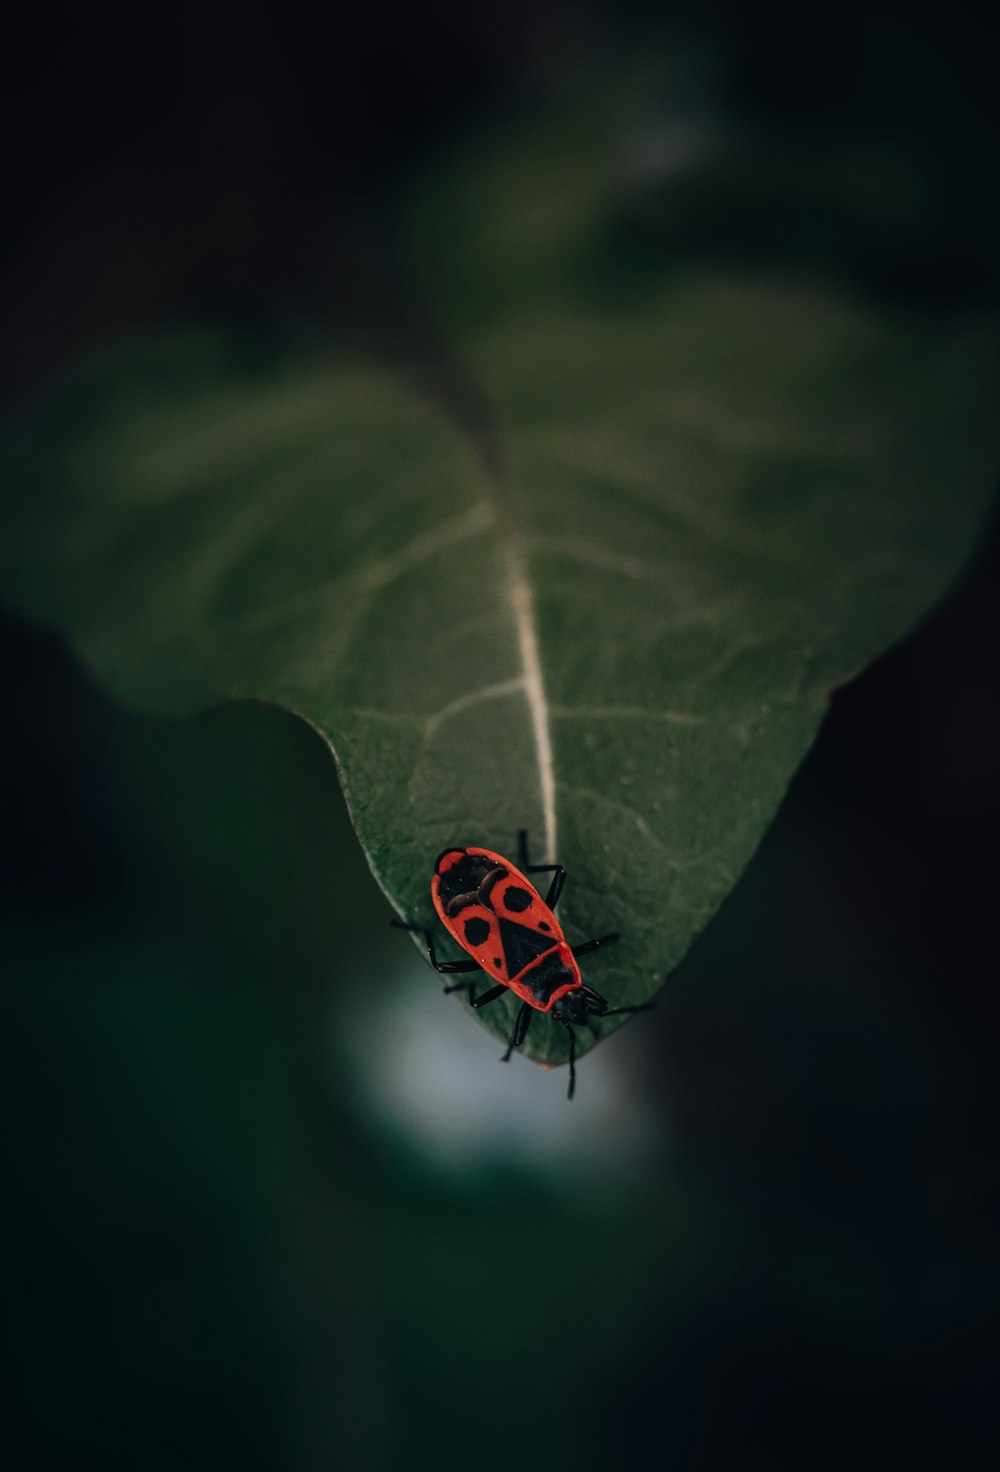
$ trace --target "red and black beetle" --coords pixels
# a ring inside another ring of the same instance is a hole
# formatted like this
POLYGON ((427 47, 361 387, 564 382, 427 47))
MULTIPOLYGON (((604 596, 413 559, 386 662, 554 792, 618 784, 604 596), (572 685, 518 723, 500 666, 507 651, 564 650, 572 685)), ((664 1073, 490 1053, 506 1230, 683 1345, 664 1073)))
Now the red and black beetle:
POLYGON ((492 849, 473 847, 447 849, 436 858, 431 886, 432 901, 443 926, 473 960, 442 962, 436 957, 433 935, 423 927, 394 922, 400 928, 424 933, 431 965, 442 975, 482 971, 498 983, 479 995, 472 980, 445 987, 446 994, 466 988, 471 1006, 480 1009, 509 990, 523 1000, 503 1062, 523 1043, 534 1012, 546 1013, 564 1026, 569 1036, 569 1099, 575 1093, 575 1024, 589 1023, 590 1016, 607 1016, 646 1010, 655 1004, 609 1009, 606 1000, 582 981, 577 959, 618 939, 616 932, 570 947, 554 912, 567 872, 560 864, 530 865, 525 830, 519 837, 519 867, 492 849), (527 876, 550 871, 553 876, 544 901, 527 876))

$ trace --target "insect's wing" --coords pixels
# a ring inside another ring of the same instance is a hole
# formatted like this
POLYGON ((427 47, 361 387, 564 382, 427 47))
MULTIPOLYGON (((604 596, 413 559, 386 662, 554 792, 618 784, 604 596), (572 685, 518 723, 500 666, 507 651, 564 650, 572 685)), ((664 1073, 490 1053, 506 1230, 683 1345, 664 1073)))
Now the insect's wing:
POLYGON ((431 887, 434 905, 441 922, 461 947, 473 957, 487 974, 508 983, 564 939, 560 924, 525 874, 501 855, 489 850, 470 848, 466 850, 448 850, 439 857, 431 887))
POLYGON ((490 901, 496 915, 505 921, 538 933, 540 937, 547 937, 549 945, 557 944, 564 939, 561 925, 529 879, 513 866, 509 866, 507 875, 495 884, 491 890, 490 901))
POLYGON ((476 903, 463 906, 455 915, 450 916, 439 910, 442 922, 456 941, 472 956, 486 972, 500 981, 507 981, 508 975, 500 933, 500 924, 497 916, 486 906, 476 903))

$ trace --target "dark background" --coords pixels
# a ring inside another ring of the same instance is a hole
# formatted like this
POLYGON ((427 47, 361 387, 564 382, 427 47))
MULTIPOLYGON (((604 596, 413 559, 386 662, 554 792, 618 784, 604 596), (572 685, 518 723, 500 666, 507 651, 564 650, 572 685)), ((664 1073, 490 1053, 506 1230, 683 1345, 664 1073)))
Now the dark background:
MULTIPOLYGON (((562 1164, 518 1143, 453 1160, 373 1105, 352 1060, 359 1029, 377 1068, 385 1017, 363 999, 399 992, 399 939, 353 840, 327 753, 307 728, 274 710, 232 707, 187 724, 152 720, 113 706, 59 640, 6 618, 0 648, 5 713, 0 731, 2 1010, 4 1461, 13 1466, 360 1468, 435 1465, 721 1468, 984 1463, 995 1455, 1000 1229, 996 1160, 998 1010, 995 923, 1000 823, 1000 543, 994 523, 962 583, 910 638, 835 696, 822 733, 749 870, 663 995, 660 1010, 602 1049, 628 1083, 614 1119, 655 1121, 630 1173, 613 1177, 597 1151, 562 1164)), ((673 213, 625 222, 649 259, 685 253, 838 279, 892 311, 935 317, 992 310, 998 285, 994 55, 970 8, 732 5, 660 8, 542 4, 330 10, 324 22, 224 6, 123 13, 96 28, 91 12, 35 13, 7 52, 3 393, 15 414, 78 359, 127 333, 208 315, 269 340, 319 333, 434 371, 446 355, 393 247, 393 201, 408 172, 486 116, 519 115, 640 51, 684 58, 745 144, 673 213), (886 185, 902 171, 919 182, 904 209, 886 185)), ((512 1097, 521 1093, 526 1066, 503 1073, 512 1097)), ((540 1106, 534 1136, 544 1146, 552 1114, 540 1106)))

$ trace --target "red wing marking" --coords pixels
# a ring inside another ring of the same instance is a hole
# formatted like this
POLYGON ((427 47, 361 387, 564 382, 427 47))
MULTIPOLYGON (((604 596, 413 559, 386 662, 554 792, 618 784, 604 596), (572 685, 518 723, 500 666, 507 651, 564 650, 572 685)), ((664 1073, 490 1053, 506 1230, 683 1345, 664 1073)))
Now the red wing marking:
POLYGON ((470 954, 487 973, 506 983, 508 978, 498 920, 491 910, 480 904, 465 905, 454 917, 439 911, 442 921, 455 940, 470 954))
POLYGON ((488 850, 469 848, 468 853, 491 858, 504 866, 505 873, 492 884, 488 895, 490 905, 500 917, 532 930, 537 930, 550 938, 550 945, 564 940, 562 928, 556 916, 546 905, 530 878, 500 855, 488 850))

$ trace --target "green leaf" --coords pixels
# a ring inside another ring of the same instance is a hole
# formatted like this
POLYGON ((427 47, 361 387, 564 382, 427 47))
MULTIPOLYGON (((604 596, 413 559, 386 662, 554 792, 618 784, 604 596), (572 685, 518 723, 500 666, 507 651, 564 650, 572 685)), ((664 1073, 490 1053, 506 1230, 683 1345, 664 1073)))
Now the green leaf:
MULTIPOLYGON (((561 911, 571 942, 616 929, 622 942, 585 962, 585 979, 618 1007, 649 999, 718 906, 751 856, 822 719, 829 692, 907 630, 956 576, 990 493, 995 463, 993 345, 980 329, 900 323, 840 291, 676 264, 627 305, 539 287, 560 273, 575 232, 563 223, 535 242, 527 223, 496 311, 455 310, 453 326, 495 429, 478 440, 389 367, 319 353, 247 365, 225 336, 197 330, 128 348, 92 371, 18 439, 7 459, 0 587, 17 608, 65 631, 116 695, 152 710, 186 714, 227 699, 266 699, 301 713, 330 742, 371 868, 403 917, 428 922, 431 862, 446 845, 480 844, 513 853, 519 827, 570 869, 561 911)), ((565 1058, 563 1031, 538 1018, 525 1051, 546 1062, 565 1058)), ((505 147, 505 173, 481 158, 477 184, 519 180, 505 147)), ((504 1001, 476 1016, 505 1037, 513 1011, 504 1001)), ((584 185, 565 207, 576 220, 584 185)))

